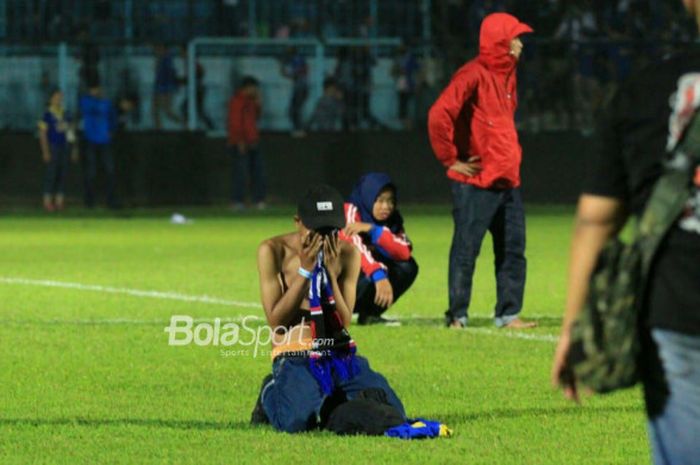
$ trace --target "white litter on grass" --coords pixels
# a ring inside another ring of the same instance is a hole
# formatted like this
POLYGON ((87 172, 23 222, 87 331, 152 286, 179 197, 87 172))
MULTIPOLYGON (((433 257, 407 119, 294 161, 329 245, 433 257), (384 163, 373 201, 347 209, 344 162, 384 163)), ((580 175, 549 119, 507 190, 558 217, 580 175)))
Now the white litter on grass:
POLYGON ((171 224, 180 225, 190 224, 194 221, 181 214, 176 212, 171 216, 170 220, 171 224))

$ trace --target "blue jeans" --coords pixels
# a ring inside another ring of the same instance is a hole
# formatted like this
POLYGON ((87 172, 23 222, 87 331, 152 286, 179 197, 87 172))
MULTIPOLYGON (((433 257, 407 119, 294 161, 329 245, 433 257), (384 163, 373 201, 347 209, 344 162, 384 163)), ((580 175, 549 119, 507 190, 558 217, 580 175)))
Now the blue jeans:
POLYGON ((95 182, 97 171, 97 159, 99 158, 103 166, 106 184, 106 193, 107 205, 110 207, 116 207, 115 190, 115 164, 109 144, 98 144, 87 141, 85 142, 84 167, 85 203, 87 207, 93 207, 95 204, 95 182))
POLYGON ((655 465, 694 465, 700 463, 700 336, 693 336, 655 328, 651 333, 657 348, 657 353, 651 353, 645 362, 647 373, 644 378, 645 399, 647 408, 649 436, 655 465))
POLYGON ((262 158, 258 149, 249 147, 245 154, 240 153, 237 146, 229 146, 228 150, 233 160, 232 184, 232 202, 237 203, 244 203, 246 188, 246 173, 250 178, 253 202, 257 203, 265 201, 266 191, 262 158))
MULTIPOLYGON (((309 368, 309 359, 305 357, 287 357, 283 355, 276 357, 273 363, 273 379, 263 388, 261 396, 263 408, 271 424, 278 430, 290 433, 305 431, 316 427, 325 397, 309 368)), ((357 360, 360 370, 358 374, 348 381, 342 382, 336 380, 336 387, 344 392, 348 400, 355 398, 361 391, 371 388, 377 388, 384 391, 390 404, 405 416, 405 412, 402 404, 384 377, 371 369, 367 360, 363 357, 357 356, 357 360)))
POLYGON ((525 240, 525 222, 523 205, 519 188, 501 190, 483 189, 464 183, 451 181, 453 208, 454 231, 450 253, 449 272, 449 308, 446 314, 446 322, 457 320, 466 325, 468 317, 467 312, 470 302, 474 269, 486 231, 492 233, 497 287, 497 301, 495 307, 495 324, 500 327, 505 325, 515 319, 522 309, 526 275, 525 240))
POLYGON ((43 195, 63 195, 64 191, 65 179, 68 168, 69 149, 67 145, 61 146, 49 145, 50 159, 47 164, 43 182, 43 195))

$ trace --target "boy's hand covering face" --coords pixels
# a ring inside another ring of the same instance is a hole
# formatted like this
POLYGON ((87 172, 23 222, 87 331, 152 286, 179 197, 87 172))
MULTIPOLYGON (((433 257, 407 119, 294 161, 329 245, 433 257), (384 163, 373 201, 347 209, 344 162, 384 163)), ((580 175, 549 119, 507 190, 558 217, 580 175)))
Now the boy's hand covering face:
POLYGON ((323 245, 324 259, 324 264, 327 271, 331 274, 335 273, 336 266, 339 259, 339 251, 340 247, 337 230, 330 234, 325 236, 324 237, 323 245))
POLYGON ((300 254, 300 263, 301 267, 309 271, 310 271, 314 268, 318 254, 323 244, 323 236, 320 235, 311 231, 307 231, 305 235, 302 238, 302 246, 300 254))

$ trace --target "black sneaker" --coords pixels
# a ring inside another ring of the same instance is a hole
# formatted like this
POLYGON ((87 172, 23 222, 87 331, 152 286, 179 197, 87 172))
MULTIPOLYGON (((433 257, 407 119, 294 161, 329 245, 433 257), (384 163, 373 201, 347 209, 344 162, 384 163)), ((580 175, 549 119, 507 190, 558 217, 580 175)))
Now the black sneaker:
POLYGON ((257 425, 270 424, 270 422, 264 411, 262 403, 262 395, 263 391, 268 384, 273 380, 273 374, 268 374, 263 380, 257 400, 254 408, 251 414, 250 425, 257 425))

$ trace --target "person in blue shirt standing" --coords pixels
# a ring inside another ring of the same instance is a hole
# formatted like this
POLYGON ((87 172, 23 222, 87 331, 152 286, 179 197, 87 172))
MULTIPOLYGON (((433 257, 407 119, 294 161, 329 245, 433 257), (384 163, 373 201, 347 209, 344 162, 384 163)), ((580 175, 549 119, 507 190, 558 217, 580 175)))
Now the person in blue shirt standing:
MULTIPOLYGON (((47 109, 38 123, 40 144, 43 160, 46 165, 46 169, 43 182, 43 205, 46 211, 52 212, 64 209, 64 187, 68 164, 68 156, 70 145, 74 136, 71 118, 63 106, 63 94, 61 90, 55 88, 50 95, 47 109)), ((73 160, 77 161, 77 151, 73 151, 73 160)))
POLYGON ((90 83, 88 93, 80 97, 79 106, 83 124, 83 135, 85 147, 84 162, 85 204, 89 209, 95 206, 95 182, 97 167, 97 158, 101 160, 105 173, 106 183, 107 205, 111 208, 116 208, 115 187, 115 165, 110 146, 116 125, 116 116, 115 109, 111 101, 103 96, 100 85, 96 83, 90 83))
POLYGON ((174 96, 178 89, 179 83, 174 63, 174 58, 170 50, 164 45, 158 45, 155 47, 156 61, 154 84, 154 93, 152 105, 152 114, 154 127, 157 131, 162 129, 161 113, 163 113, 170 119, 184 127, 185 120, 173 110, 172 103, 174 96))

